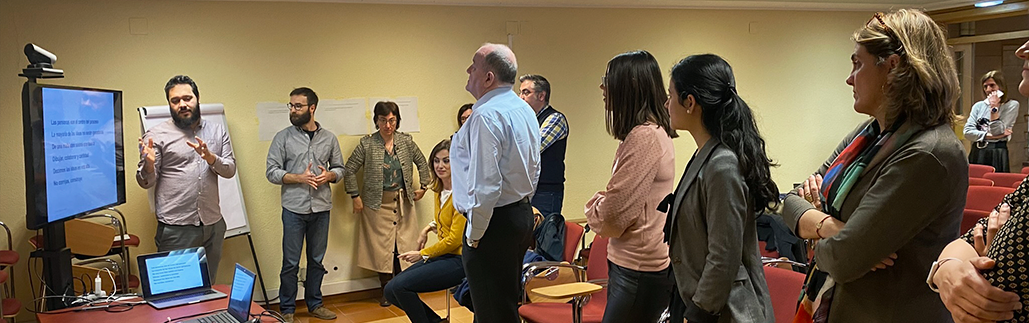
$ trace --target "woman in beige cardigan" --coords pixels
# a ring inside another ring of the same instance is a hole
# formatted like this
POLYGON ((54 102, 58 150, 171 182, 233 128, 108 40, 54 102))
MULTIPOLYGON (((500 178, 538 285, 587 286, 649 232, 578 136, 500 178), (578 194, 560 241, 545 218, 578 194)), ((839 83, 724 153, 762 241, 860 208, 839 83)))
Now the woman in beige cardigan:
MULTIPOLYGON (((401 120, 399 108, 395 102, 383 101, 374 106, 374 116, 377 132, 363 137, 346 163, 344 180, 347 192, 353 199, 354 213, 360 215, 358 238, 357 263, 359 267, 377 272, 382 286, 409 264, 402 264, 397 260, 398 250, 411 250, 416 249, 420 226, 416 219, 417 215, 413 210, 413 202, 421 199, 427 186, 431 183, 429 166, 424 156, 409 134, 397 131, 401 120), (412 163, 418 167, 419 187, 414 184, 412 163), (363 168, 363 188, 359 190, 356 175, 363 168)), ((391 304, 383 297, 380 305, 385 307, 391 304)))

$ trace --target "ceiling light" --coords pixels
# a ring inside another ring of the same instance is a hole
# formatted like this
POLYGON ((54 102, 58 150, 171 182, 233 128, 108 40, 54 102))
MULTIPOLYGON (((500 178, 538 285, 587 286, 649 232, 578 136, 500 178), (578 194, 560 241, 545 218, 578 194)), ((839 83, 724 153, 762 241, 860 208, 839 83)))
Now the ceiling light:
POLYGON ((976 3, 975 4, 974 6, 980 8, 990 7, 998 5, 1003 3, 1005 1, 1001 0, 997 0, 995 1, 984 1, 976 3))

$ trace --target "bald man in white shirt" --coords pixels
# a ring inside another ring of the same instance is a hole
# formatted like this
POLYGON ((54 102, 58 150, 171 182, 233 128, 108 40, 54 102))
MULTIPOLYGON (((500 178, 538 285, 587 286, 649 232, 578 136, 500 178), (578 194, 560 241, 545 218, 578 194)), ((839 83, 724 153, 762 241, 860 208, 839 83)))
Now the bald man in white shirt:
POLYGON ((540 151, 540 134, 537 120, 531 107, 513 92, 517 71, 517 63, 513 52, 505 45, 485 44, 477 50, 467 71, 469 76, 466 88, 477 100, 467 121, 453 137, 450 153, 452 170, 454 207, 468 218, 462 253, 463 263, 470 287, 476 323, 518 323, 517 303, 520 297, 520 278, 523 255, 532 241, 533 214, 529 201, 536 188, 539 175, 540 151))

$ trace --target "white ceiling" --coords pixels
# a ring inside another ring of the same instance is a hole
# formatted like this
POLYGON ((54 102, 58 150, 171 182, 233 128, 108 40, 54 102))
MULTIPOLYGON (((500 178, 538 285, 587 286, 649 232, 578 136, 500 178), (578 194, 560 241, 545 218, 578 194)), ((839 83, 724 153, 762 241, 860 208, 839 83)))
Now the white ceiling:
POLYGON ((971 5, 979 1, 957 0, 780 0, 776 1, 766 0, 228 0, 232 1, 275 1, 298 2, 327 2, 377 4, 443 5, 466 6, 534 7, 616 8, 669 8, 692 9, 738 9, 761 10, 807 10, 830 11, 853 11, 886 10, 901 8, 917 8, 925 10, 937 10, 971 5))

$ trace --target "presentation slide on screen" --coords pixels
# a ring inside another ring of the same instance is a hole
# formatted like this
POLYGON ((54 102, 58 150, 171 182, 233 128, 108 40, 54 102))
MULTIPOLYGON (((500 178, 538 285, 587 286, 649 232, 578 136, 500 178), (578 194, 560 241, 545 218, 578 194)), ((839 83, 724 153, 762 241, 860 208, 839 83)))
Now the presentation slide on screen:
POLYGON ((162 257, 146 259, 147 272, 151 293, 155 295, 175 291, 188 289, 203 286, 203 281, 199 258, 196 253, 184 253, 182 254, 175 254, 162 257))
POLYGON ((47 211, 48 221, 53 221, 118 202, 115 136, 114 93, 52 88, 43 88, 43 121, 46 169, 47 211))
POLYGON ((251 295, 253 291, 253 280, 254 278, 244 273, 237 271, 234 276, 232 287, 230 294, 230 298, 232 302, 242 302, 251 298, 251 295))

